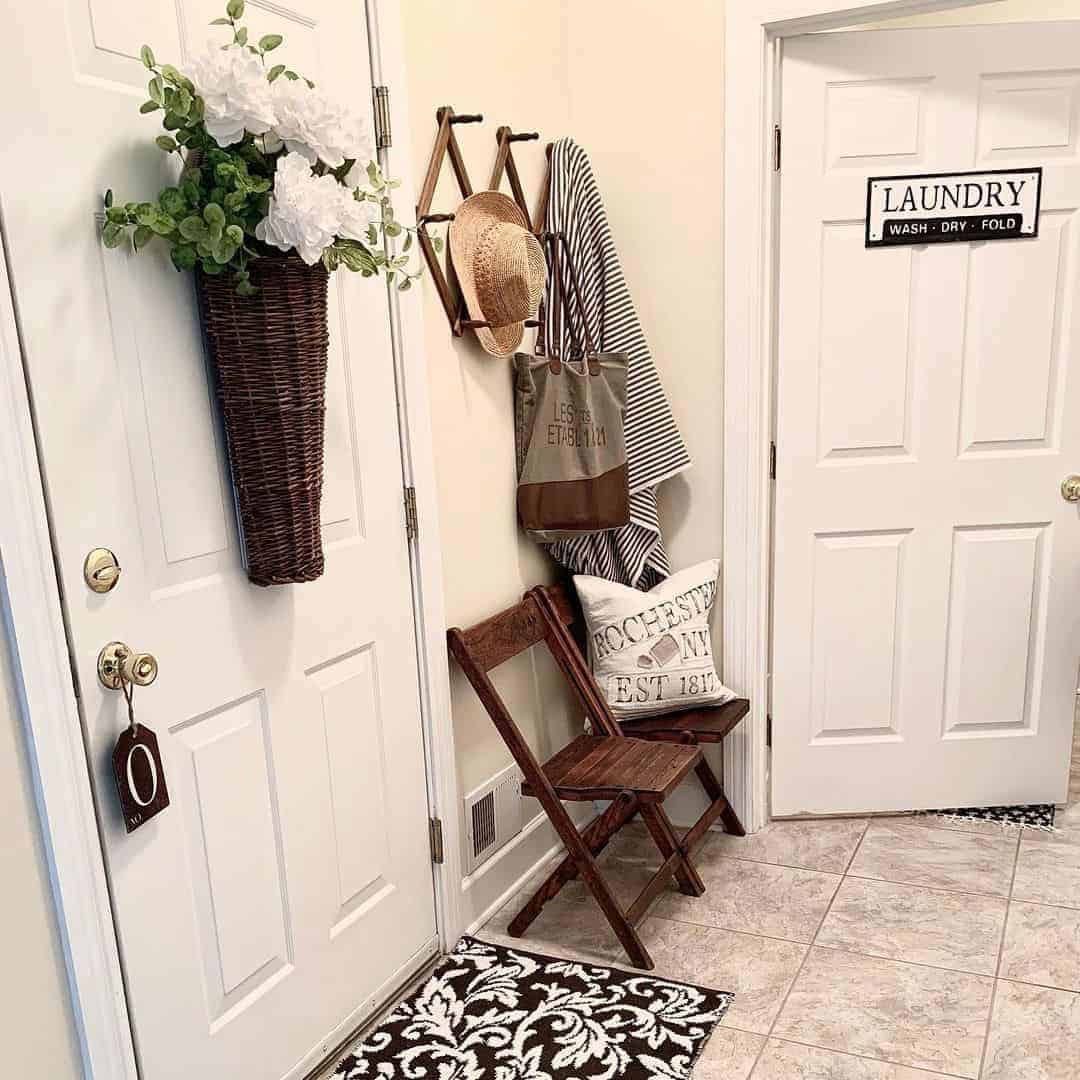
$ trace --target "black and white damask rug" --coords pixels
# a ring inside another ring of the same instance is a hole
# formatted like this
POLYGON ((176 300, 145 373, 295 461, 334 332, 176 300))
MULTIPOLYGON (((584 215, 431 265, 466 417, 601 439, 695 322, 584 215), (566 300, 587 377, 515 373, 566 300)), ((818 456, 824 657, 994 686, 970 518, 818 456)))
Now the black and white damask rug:
POLYGON ((958 821, 975 820, 983 820, 1006 826, 1033 828, 1049 831, 1054 829, 1055 809, 1054 804, 1030 804, 1032 805, 998 806, 975 808, 953 808, 935 811, 921 811, 919 815, 929 815, 954 819, 958 821))
POLYGON ((394 1007, 385 1019, 353 1045, 332 1076, 334 1080, 612 1080, 685 1080, 692 1075, 694 1063, 733 999, 732 994, 603 967, 531 954, 465 937, 420 989, 394 1007))

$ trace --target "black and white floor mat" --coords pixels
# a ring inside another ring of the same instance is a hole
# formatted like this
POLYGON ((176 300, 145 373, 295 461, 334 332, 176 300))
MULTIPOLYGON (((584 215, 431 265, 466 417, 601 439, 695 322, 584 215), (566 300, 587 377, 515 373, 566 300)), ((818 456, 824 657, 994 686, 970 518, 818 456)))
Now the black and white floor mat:
POLYGON ((692 1075, 694 1063, 733 999, 732 994, 613 969, 532 954, 466 937, 420 989, 394 1007, 385 1019, 353 1045, 333 1075, 333 1080, 584 1080, 684 1080, 692 1075))
POLYGON ((1054 826, 1055 810, 1054 804, 1033 804, 1013 806, 996 806, 977 808, 952 808, 934 811, 921 811, 920 815, 926 815, 950 818, 960 821, 969 820, 983 820, 997 823, 1002 825, 1052 830, 1054 826))

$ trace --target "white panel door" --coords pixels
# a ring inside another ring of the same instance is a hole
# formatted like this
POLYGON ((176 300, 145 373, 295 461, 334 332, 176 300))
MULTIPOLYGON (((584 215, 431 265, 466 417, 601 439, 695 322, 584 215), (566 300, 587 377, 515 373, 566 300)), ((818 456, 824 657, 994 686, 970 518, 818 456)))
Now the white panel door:
POLYGON ((1059 493, 1062 478, 1080 470, 1080 378, 1076 318, 1080 217, 1080 23, 812 35, 786 42, 783 64, 779 343, 773 673, 773 812, 782 814, 874 811, 1056 801, 1066 794, 1080 643, 1080 515, 1059 493), (1040 236, 1036 239, 867 249, 864 245, 867 177, 1033 166, 1044 168, 1040 236))
MULTIPOLYGON (((124 200, 152 197, 171 180, 167 158, 152 145, 159 121, 137 113, 147 90, 138 46, 150 41, 160 60, 179 62, 207 40, 222 0, 34 0, 9 19, 3 85, 9 104, 0 171, 0 197, 33 396, 137 1051, 144 1080, 269 1080, 302 1074, 354 1026, 402 967, 437 950, 423 750, 387 295, 381 284, 343 273, 332 278, 324 528, 326 575, 315 583, 262 590, 248 583, 243 572, 221 444, 212 409, 191 279, 173 272, 164 249, 127 254, 102 248, 97 217, 107 187, 124 200), (160 738, 173 805, 130 836, 124 832, 108 762, 125 717, 121 695, 100 688, 94 671, 98 650, 114 638, 158 656, 161 677, 135 696, 136 713, 160 738), (124 569, 114 592, 95 596, 82 581, 82 559, 96 545, 114 549, 124 569)), ((371 83, 364 5, 344 0, 251 0, 246 19, 254 35, 280 30, 289 62, 359 110, 370 113, 371 83)))

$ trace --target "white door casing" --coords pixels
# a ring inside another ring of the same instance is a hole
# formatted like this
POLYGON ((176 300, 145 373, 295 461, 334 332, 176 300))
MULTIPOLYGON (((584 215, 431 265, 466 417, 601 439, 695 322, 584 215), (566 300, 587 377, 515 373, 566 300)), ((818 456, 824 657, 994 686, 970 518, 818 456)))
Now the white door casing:
MULTIPOLYGON (((215 428, 190 280, 174 274, 163 251, 130 255, 101 248, 96 218, 106 186, 125 199, 150 197, 170 180, 164 156, 151 145, 155 121, 137 114, 146 86, 137 48, 148 40, 163 59, 177 60, 208 38, 217 3, 151 4, 132 12, 106 0, 84 5, 47 0, 21 12, 5 77, 10 99, 22 102, 2 150, 5 229, 37 419, 59 564, 137 1048, 146 1078, 298 1074, 367 1010, 380 987, 411 960, 436 949, 423 753, 406 540, 401 517, 401 466, 385 291, 375 283, 340 275, 331 282, 331 342, 324 521, 328 573, 317 584, 257 590, 243 576, 218 432, 215 428), (123 831, 106 762, 123 720, 120 696, 100 689, 94 668, 99 647, 116 637, 158 656, 162 672, 155 686, 136 692, 136 713, 160 738, 173 806, 130 837, 123 831), (123 567, 121 583, 106 597, 89 593, 80 576, 83 556, 98 544, 116 549, 123 567)), ((357 109, 370 113, 370 80, 364 12, 338 0, 306 0, 289 8, 248 6, 252 32, 282 31, 289 61, 357 109)))
POLYGON ((1080 469, 1080 377, 1067 369, 1076 346, 1074 320, 1080 208, 1080 26, 1069 23, 814 35, 785 42, 782 79, 783 167, 781 179, 779 351, 773 681, 773 809, 776 814, 874 811, 1060 800, 1066 793, 1080 636, 1072 605, 1080 573, 1080 516, 1057 490, 1064 475, 1080 469), (867 176, 1029 166, 1044 167, 1040 238, 866 250, 863 245, 867 176))

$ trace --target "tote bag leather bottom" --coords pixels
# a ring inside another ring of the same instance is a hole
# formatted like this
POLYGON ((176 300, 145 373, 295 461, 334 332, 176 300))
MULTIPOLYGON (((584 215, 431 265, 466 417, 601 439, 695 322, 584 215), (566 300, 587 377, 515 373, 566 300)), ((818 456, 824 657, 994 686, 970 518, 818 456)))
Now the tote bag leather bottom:
POLYGON ((522 525, 531 532, 544 533, 544 540, 564 538, 561 533, 571 537, 583 533, 624 527, 630 520, 627 466, 623 465, 594 477, 576 480, 520 484, 517 491, 517 506, 522 525))

